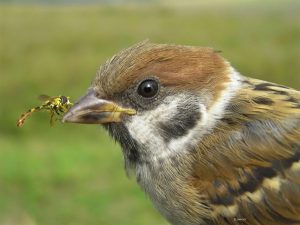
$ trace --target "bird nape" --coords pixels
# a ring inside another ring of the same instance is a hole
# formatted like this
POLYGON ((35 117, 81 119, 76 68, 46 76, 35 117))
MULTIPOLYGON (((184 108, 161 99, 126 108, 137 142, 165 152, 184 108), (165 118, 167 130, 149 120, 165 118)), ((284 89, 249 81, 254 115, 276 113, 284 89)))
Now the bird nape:
POLYGON ((103 124, 113 138, 119 142, 123 149, 126 170, 134 174, 138 183, 149 196, 160 213, 172 224, 235 224, 239 222, 246 224, 267 225, 300 224, 300 92, 288 87, 243 76, 236 71, 229 63, 211 48, 161 44, 142 42, 120 52, 104 63, 98 71, 88 93, 71 108, 64 117, 64 122, 103 124))

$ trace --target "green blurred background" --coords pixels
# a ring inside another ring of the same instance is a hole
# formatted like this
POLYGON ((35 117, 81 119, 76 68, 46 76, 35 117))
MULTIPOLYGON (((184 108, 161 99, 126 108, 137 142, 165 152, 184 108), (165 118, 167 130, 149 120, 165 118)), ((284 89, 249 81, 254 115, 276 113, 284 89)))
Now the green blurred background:
POLYGON ((243 74, 291 86, 300 90, 300 1, 257 1, 243 0, 185 1, 181 3, 172 0, 143 2, 127 1, 83 1, 73 5, 71 1, 20 1, 2 1, 0 5, 0 26, 1 30, 0 67, 0 201, 0 224, 10 225, 61 224, 79 225, 86 224, 163 225, 167 224, 151 205, 150 201, 141 191, 133 179, 128 179, 123 169, 122 155, 119 146, 112 141, 100 126, 57 124, 50 129, 48 113, 39 113, 30 118, 22 129, 16 128, 15 123, 21 112, 39 104, 36 97, 43 93, 51 95, 64 94, 76 99, 84 94, 100 64, 106 59, 121 49, 148 38, 154 42, 209 46, 222 51, 224 56, 243 74))

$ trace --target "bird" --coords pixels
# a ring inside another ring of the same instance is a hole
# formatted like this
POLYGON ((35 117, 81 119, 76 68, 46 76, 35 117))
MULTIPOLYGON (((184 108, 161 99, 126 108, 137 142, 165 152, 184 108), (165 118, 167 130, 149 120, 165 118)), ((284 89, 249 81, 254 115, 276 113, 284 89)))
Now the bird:
POLYGON ((154 206, 169 223, 175 225, 225 225, 229 224, 274 225, 300 224, 300 92, 290 87, 248 77, 241 74, 214 48, 169 44, 157 44, 146 40, 121 51, 105 62, 100 68, 86 94, 75 103, 64 116, 63 122, 87 124, 101 124, 120 145, 123 153, 125 169, 129 176, 133 176, 141 188, 151 200, 154 206))

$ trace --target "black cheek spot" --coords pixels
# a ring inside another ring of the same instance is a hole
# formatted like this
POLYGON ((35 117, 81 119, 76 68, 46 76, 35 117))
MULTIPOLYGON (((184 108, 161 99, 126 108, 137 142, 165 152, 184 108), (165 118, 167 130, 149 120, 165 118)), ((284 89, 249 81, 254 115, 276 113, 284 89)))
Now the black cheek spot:
POLYGON ((267 105, 273 105, 274 102, 270 99, 269 98, 261 97, 257 97, 252 99, 254 103, 255 102, 256 104, 267 105))
POLYGON ((201 119, 201 115, 200 108, 197 104, 191 105, 184 104, 179 106, 178 108, 178 112, 166 122, 161 122, 158 124, 158 128, 161 135, 164 138, 165 142, 169 142, 171 139, 175 139, 180 137, 183 136, 188 133, 189 130, 194 128, 199 120, 201 119))

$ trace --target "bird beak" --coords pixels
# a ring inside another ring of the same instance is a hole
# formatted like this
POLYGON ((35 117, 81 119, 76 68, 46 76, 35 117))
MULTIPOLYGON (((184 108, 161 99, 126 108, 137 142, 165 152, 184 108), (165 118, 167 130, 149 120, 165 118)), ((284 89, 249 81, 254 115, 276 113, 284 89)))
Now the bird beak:
POLYGON ((123 115, 132 115, 136 114, 136 110, 129 108, 124 108, 111 101, 100 99, 95 96, 95 91, 91 90, 68 110, 68 111, 64 116, 62 120, 64 122, 76 123, 89 124, 100 124, 114 122, 121 122, 123 115))

